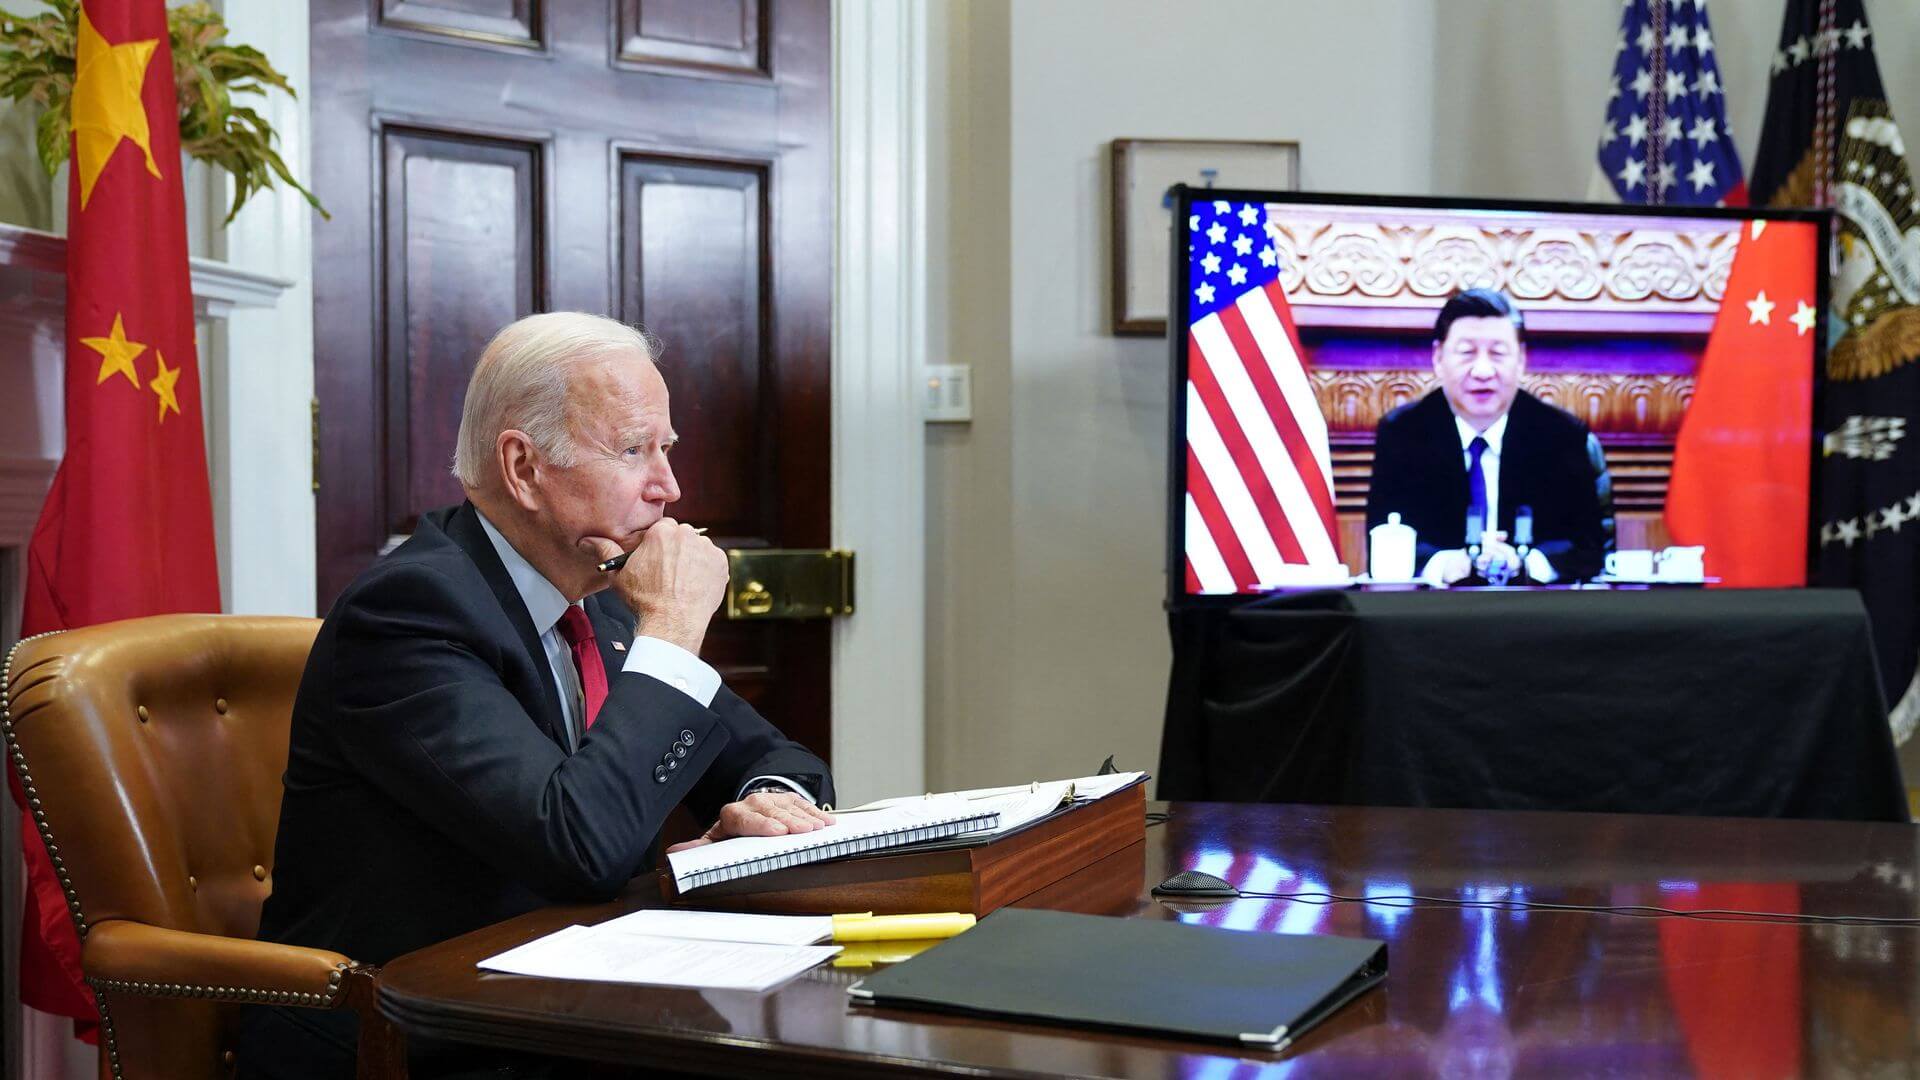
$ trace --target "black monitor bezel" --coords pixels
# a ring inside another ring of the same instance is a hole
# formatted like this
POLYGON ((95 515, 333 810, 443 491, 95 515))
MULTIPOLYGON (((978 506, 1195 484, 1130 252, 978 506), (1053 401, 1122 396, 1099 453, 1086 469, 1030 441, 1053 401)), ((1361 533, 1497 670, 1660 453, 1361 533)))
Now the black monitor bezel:
MULTIPOLYGON (((1349 205, 1412 208, 1595 214, 1628 217, 1690 217, 1708 220, 1758 220, 1804 222, 1816 225, 1818 259, 1827 260, 1831 242, 1832 211, 1808 208, 1646 206, 1610 203, 1288 191, 1230 188, 1196 188, 1182 184, 1169 189, 1173 207, 1170 223, 1169 302, 1166 333, 1170 359, 1166 541, 1167 610, 1234 606, 1259 599, 1262 594, 1188 594, 1184 587, 1184 510, 1186 495, 1185 445, 1188 348, 1186 290, 1189 268, 1185 225, 1194 202, 1222 199, 1245 202, 1349 205)), ((1827 337, 1830 276, 1817 264, 1817 318, 1812 362, 1812 429, 1808 462, 1807 580, 1811 584, 1818 555, 1820 493, 1818 468, 1827 337)))

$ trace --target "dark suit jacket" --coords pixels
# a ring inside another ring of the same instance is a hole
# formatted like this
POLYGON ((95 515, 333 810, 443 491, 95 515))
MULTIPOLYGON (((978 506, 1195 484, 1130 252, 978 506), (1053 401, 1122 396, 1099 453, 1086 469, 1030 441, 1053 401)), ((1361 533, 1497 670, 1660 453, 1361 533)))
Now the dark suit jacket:
MULTIPOLYGON (((1590 454, 1588 428, 1571 414, 1541 401, 1522 390, 1512 404, 1500 456, 1498 526, 1512 538, 1515 510, 1528 505, 1533 511, 1535 546, 1549 559, 1561 581, 1599 575, 1608 542, 1596 483, 1600 472, 1590 454)), ((1367 508, 1369 529, 1395 512, 1417 532, 1417 572, 1436 551, 1463 548, 1469 488, 1455 417, 1441 390, 1435 389, 1423 398, 1393 410, 1379 423, 1367 508)))
MULTIPOLYGON (((377 963, 554 902, 610 900, 630 879, 655 865, 655 837, 670 810, 684 802, 701 821, 710 820, 746 780, 761 775, 791 776, 826 803, 834 797, 826 764, 772 727, 739 697, 722 687, 709 709, 660 680, 620 671, 626 654, 611 647, 634 637, 635 617, 607 591, 586 600, 609 678, 609 696, 575 753, 569 754, 552 670, 529 615, 470 503, 424 515, 411 539, 357 578, 336 602, 318 634, 296 698, 271 892, 262 912, 260 938, 336 950, 360 962, 377 963), (678 741, 692 746, 661 782, 656 772, 678 741)), ((256 1067, 351 1045, 351 1022, 338 1011, 258 1010, 246 1020, 256 1067), (286 1045, 304 1034, 326 1038, 333 1047, 286 1045)))

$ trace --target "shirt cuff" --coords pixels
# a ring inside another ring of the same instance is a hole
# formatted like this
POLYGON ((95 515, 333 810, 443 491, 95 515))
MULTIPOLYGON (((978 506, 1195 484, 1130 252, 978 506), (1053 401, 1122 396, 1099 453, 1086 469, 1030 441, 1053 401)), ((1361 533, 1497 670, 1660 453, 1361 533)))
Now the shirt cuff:
POLYGON ((650 676, 686 694, 704 707, 710 707, 722 681, 717 671, 693 654, 678 646, 659 638, 638 636, 633 639, 622 670, 650 676))
POLYGON ((1557 580, 1558 574, 1544 554, 1537 549, 1530 549, 1526 558, 1526 566, 1529 577, 1535 582, 1542 584, 1549 584, 1557 580))
POLYGON ((787 787, 804 798, 810 803, 818 806, 818 800, 800 784, 787 777, 775 775, 765 775, 752 778, 741 786, 736 796, 736 802, 744 798, 750 789, 758 785, 771 782, 787 787))

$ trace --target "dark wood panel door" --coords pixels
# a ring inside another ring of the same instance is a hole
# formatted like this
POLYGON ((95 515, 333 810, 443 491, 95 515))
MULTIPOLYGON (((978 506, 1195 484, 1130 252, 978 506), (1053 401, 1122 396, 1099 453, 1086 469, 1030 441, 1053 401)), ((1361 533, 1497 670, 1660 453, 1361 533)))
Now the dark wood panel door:
MULTIPOLYGON (((725 547, 827 547, 830 537, 829 329, 830 181, 827 0, 313 0, 312 59, 317 191, 336 216, 316 229, 315 309, 319 442, 319 596, 323 607, 383 550, 407 536, 420 513, 461 497, 449 468, 466 381, 484 341, 505 322, 539 310, 589 310, 642 324, 659 336, 681 444, 674 458, 685 496, 673 514, 707 527, 725 547)), ((824 623, 726 623, 710 633, 707 655, 733 687, 789 732, 824 754, 828 748, 828 626, 824 623)))

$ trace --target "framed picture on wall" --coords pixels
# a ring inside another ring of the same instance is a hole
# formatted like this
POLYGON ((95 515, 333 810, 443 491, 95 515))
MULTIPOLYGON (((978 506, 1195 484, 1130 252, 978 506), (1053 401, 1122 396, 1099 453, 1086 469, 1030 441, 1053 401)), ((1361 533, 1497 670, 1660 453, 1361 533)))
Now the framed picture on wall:
POLYGON ((1197 188, 1211 187, 1273 190, 1298 190, 1299 150, 1298 142, 1171 139, 1114 139, 1111 144, 1112 224, 1111 247, 1112 277, 1111 315, 1113 335, 1162 337, 1166 330, 1168 294, 1170 187, 1181 182, 1197 188))

